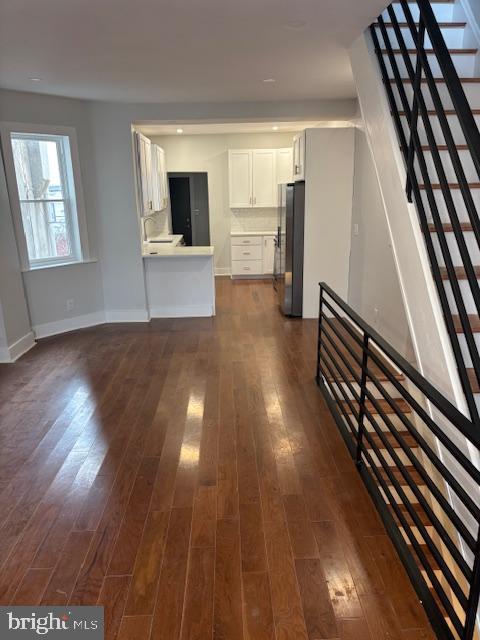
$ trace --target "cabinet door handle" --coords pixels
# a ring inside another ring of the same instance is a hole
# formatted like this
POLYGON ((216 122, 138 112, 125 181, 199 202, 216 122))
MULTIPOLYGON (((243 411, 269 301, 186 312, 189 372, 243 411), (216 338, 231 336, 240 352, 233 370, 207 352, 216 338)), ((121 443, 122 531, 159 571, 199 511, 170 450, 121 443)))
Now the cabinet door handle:
POLYGON ((251 253, 249 252, 243 252, 243 255, 251 255, 251 253))
POLYGON ((243 267, 243 270, 248 271, 250 270, 250 267, 243 267))

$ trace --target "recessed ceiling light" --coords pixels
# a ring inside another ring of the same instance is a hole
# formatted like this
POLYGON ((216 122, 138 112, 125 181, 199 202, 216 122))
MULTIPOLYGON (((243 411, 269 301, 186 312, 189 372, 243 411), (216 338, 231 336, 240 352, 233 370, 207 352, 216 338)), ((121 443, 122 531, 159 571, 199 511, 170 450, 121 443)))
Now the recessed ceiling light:
POLYGON ((271 128, 275 131, 277 131, 279 127, 275 125, 276 126, 274 126, 271 128))
POLYGON ((178 134, 182 134, 183 133, 183 129, 181 128, 177 128, 176 131, 178 134))
POLYGON ((293 20, 286 22, 284 26, 289 29, 295 30, 299 30, 304 28, 306 26, 306 22, 302 20, 293 20))
POLYGON ((37 77, 30 77, 29 80, 35 82, 40 82, 41 80, 41 78, 37 77))
POLYGON ((275 79, 273 78, 267 78, 262 81, 265 83, 274 83, 275 81, 275 79))

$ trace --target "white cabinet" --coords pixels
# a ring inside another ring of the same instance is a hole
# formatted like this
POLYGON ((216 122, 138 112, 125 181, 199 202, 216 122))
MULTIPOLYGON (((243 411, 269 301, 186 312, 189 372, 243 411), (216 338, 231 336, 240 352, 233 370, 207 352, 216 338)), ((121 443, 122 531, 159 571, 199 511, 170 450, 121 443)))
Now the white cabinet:
POLYGON ((137 180, 139 192, 139 199, 142 210, 142 216, 153 212, 152 176, 152 158, 151 143, 149 139, 137 132, 135 135, 136 144, 137 166, 137 180))
POLYGON ((229 153, 229 174, 230 208, 248 208, 252 206, 252 154, 250 150, 231 150, 229 153))
POLYGON ((160 211, 166 208, 168 201, 167 175, 166 171, 164 151, 158 145, 152 144, 150 140, 140 133, 135 133, 136 149, 137 184, 142 215, 148 215, 156 211, 160 211))
POLYGON ((255 277, 273 274, 274 254, 274 235, 246 235, 240 236, 231 236, 231 269, 232 277, 240 276, 255 277))
POLYGON ((291 183, 293 180, 293 148, 276 149, 276 180, 277 184, 291 183))
POLYGON ((229 150, 229 182, 230 208, 268 208, 277 206, 276 149, 257 149, 253 150, 229 150))
POLYGON ((306 137, 305 131, 294 137, 293 156, 293 177, 295 181, 305 180, 305 159, 306 137))
POLYGON ((152 195, 153 211, 162 211, 167 207, 168 201, 168 191, 167 176, 165 160, 165 154, 163 149, 154 143, 152 146, 152 195))
POLYGON ((263 273, 271 275, 273 274, 274 266, 275 244, 274 241, 276 236, 263 236, 263 250, 262 254, 263 266, 263 273))
POLYGON ((276 150, 253 150, 252 155, 252 192, 253 206, 265 208, 276 207, 277 203, 276 159, 276 150))

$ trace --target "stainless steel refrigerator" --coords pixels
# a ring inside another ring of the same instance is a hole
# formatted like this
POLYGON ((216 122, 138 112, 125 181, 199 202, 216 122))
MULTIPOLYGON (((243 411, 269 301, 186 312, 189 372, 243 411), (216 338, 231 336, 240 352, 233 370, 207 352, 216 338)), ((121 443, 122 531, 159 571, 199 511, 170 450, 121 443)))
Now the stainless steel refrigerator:
POLYGON ((277 292, 278 300, 281 309, 285 315, 302 317, 303 297, 303 266, 305 185, 304 181, 279 185, 278 202, 278 218, 277 235, 275 239, 274 285, 277 292))

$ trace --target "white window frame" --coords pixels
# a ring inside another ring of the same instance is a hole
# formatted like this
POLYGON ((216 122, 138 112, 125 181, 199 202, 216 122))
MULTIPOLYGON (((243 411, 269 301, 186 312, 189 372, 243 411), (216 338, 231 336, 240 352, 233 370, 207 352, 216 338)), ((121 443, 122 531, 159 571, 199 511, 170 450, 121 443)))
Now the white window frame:
POLYGON ((28 271, 80 263, 85 262, 90 262, 85 206, 82 184, 76 132, 73 127, 28 124, 11 122, 2 122, 0 126, 0 134, 7 184, 20 260, 23 271, 28 271), (71 162, 70 168, 67 156, 65 160, 66 174, 64 178, 66 182, 69 214, 70 236, 72 247, 72 255, 66 257, 41 259, 32 261, 29 259, 26 238, 23 223, 12 148, 12 134, 60 137, 68 142, 64 145, 64 153, 68 150, 71 162))

